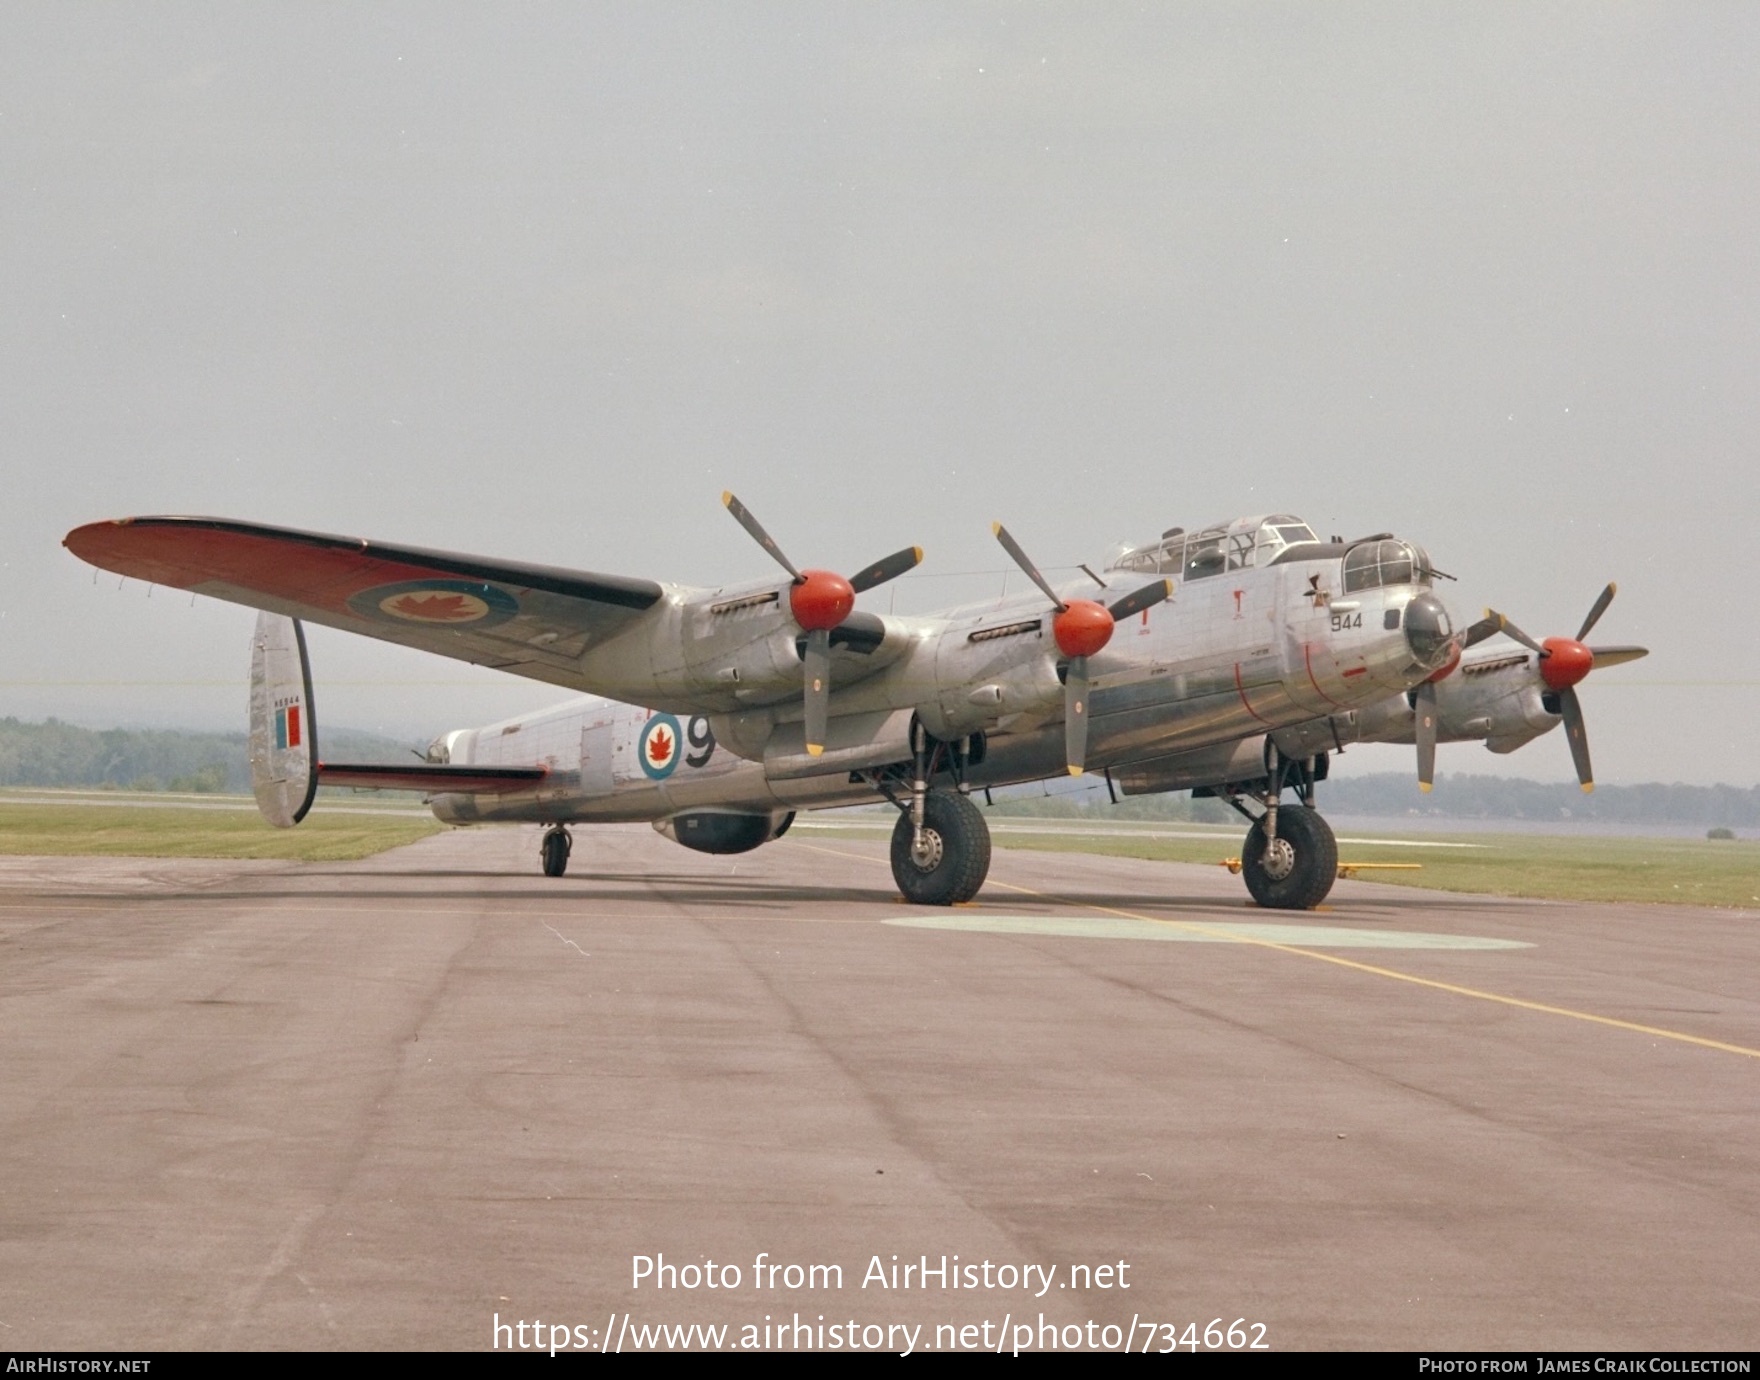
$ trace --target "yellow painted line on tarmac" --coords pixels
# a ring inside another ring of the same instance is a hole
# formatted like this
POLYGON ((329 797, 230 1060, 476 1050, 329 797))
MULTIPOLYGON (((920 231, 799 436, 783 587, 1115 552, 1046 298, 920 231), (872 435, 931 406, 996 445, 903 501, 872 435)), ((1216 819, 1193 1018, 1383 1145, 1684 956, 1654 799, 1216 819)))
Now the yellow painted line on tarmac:
MULTIPOLYGON (((1656 1027, 1454 984, 1284 943, 1204 926, 1198 922, 1169 919, 1057 896, 991 878, 988 884, 1042 900, 1077 906, 1099 913, 1183 929, 1228 942, 1250 945, 1485 1002, 1555 1016, 1759 1059, 1760 1050, 1660 1027, 1656 1027)), ((845 857, 864 856, 796 842, 795 846, 845 857)))

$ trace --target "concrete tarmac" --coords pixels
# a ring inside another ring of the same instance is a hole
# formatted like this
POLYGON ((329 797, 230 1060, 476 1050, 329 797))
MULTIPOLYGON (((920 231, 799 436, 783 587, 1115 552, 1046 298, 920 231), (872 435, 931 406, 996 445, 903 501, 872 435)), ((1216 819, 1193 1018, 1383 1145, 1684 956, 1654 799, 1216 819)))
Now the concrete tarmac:
POLYGON ((7 858, 0 870, 0 1350, 218 1348, 492 1348, 668 1345, 654 1325, 727 1325, 726 1342, 878 1349, 1117 1344, 1140 1350, 1229 1338, 1279 1349, 1748 1349, 1760 1342, 1760 929, 1753 914, 1665 907, 1544 904, 1342 883, 1320 913, 1263 913, 1221 869, 1000 849, 978 904, 937 912, 898 901, 880 840, 805 830, 744 857, 706 858, 635 825, 579 831, 569 876, 542 877, 533 829, 457 831, 355 865, 7 858))

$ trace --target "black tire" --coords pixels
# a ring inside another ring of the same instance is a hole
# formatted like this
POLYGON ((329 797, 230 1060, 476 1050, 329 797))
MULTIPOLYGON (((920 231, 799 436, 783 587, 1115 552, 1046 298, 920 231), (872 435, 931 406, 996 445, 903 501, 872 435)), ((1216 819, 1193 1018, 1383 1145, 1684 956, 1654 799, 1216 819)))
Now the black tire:
POLYGON ((565 830, 553 829, 544 835, 541 846, 542 870, 547 877, 561 877, 566 871, 572 847, 572 839, 565 830))
POLYGON ((891 844, 891 862, 895 880, 905 899, 914 904, 946 906, 971 900, 983 884, 990 863, 991 842, 987 824, 977 807, 965 796, 955 792, 933 791, 925 798, 924 833, 930 856, 925 864, 913 856, 913 830, 908 813, 902 813, 894 829, 891 844))
POLYGON ((1337 874, 1337 846, 1334 834, 1324 818, 1310 808, 1291 806, 1278 809, 1277 840, 1288 844, 1294 855, 1286 875, 1274 876, 1267 869, 1268 841, 1262 821, 1255 823, 1243 846, 1242 869, 1249 892, 1260 906, 1275 909, 1309 910, 1319 905, 1329 893, 1337 874))

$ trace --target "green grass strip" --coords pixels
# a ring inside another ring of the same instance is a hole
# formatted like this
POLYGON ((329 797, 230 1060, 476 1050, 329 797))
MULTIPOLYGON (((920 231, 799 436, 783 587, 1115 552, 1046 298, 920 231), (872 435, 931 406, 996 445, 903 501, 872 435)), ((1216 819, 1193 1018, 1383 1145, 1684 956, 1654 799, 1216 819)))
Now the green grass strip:
POLYGON ((324 813, 321 806, 297 828, 282 831, 266 824, 253 809, 217 809, 151 805, 95 805, 0 803, 0 855, 116 856, 337 861, 364 858, 439 832, 444 826, 431 819, 351 813, 324 813))

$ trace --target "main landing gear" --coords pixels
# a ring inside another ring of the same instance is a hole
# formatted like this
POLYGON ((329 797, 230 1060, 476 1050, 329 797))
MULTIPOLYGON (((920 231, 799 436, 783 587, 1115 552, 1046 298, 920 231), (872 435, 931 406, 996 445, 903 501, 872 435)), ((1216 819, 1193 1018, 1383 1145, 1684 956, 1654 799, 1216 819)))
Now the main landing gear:
POLYGON ((1276 836, 1268 835, 1266 818, 1255 821, 1242 850, 1242 871, 1250 894, 1260 906, 1276 909, 1311 909, 1319 905, 1329 892, 1337 872, 1337 846, 1331 827, 1313 808, 1287 807, 1276 814, 1276 836))
POLYGON ((991 861, 991 841, 985 819, 966 795, 939 790, 926 793, 921 827, 914 825, 909 811, 900 814, 893 831, 890 850, 893 876, 905 899, 916 904, 946 906, 971 900, 981 888, 991 861))
POLYGON ((1255 817, 1234 793, 1224 796, 1228 803, 1252 823, 1241 856, 1241 869, 1250 894, 1260 906, 1275 909, 1313 909, 1327 897, 1337 874, 1337 843, 1331 827, 1313 806, 1315 775, 1312 760, 1304 762, 1284 758, 1273 743, 1266 741, 1267 774, 1264 793, 1259 797, 1264 812, 1255 817), (1285 785, 1293 788, 1301 804, 1282 808, 1278 801, 1285 785))
POLYGON ((919 724, 912 723, 913 758, 908 800, 893 788, 905 784, 896 777, 870 777, 872 783, 901 811, 892 834, 890 853, 893 876, 904 898, 914 904, 947 906, 971 900, 983 885, 991 859, 991 841, 986 821, 967 795, 966 767, 981 758, 981 739, 949 744, 930 738, 919 724), (951 771, 957 789, 930 789, 928 785, 938 771, 951 771))
POLYGON ((572 848, 572 837, 565 826, 553 825, 543 836, 540 852, 543 872, 548 877, 559 877, 565 874, 572 848))

